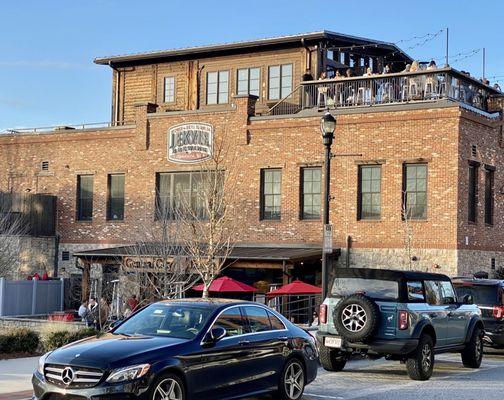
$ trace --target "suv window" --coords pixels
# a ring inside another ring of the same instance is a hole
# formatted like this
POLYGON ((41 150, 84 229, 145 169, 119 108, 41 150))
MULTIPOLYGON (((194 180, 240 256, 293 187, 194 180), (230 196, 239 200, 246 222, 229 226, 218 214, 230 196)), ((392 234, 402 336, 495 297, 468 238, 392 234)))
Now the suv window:
POLYGON ((421 281, 408 281, 407 284, 408 300, 413 301, 425 301, 425 297, 423 285, 421 281))
POLYGON ((499 293, 498 286, 481 285, 461 284, 455 284, 455 289, 459 298, 461 298, 466 295, 472 295, 475 304, 490 305, 503 305, 504 298, 499 298, 499 293))
POLYGON ((251 333, 263 332, 271 330, 271 326, 267 311, 263 308, 251 306, 245 306, 244 308, 250 327, 251 333))
POLYGON ((245 322, 240 311, 240 307, 234 307, 224 311, 218 318, 215 322, 213 327, 219 326, 225 329, 227 333, 225 337, 240 335, 246 333, 245 322))
POLYGON ((431 305, 441 305, 442 303, 441 296, 440 283, 442 282, 436 281, 425 281, 424 283, 425 287, 425 291, 427 303, 431 305))
POLYGON ((425 281, 425 285, 426 297, 427 302, 432 305, 439 305, 452 304, 457 302, 457 297, 450 281, 425 281))
POLYGON ((336 297, 342 297, 357 293, 361 293, 371 298, 378 300, 398 300, 399 285, 398 282, 385 280, 358 278, 336 278, 334 281, 331 294, 336 297))

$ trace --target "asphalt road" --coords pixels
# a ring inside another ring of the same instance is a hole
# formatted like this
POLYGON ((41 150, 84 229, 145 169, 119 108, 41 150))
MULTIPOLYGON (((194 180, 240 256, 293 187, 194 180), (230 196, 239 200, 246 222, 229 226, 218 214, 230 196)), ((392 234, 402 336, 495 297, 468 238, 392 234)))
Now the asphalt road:
MULTIPOLYGON (((464 369, 462 365, 458 354, 452 354, 436 356, 436 363, 433 376, 428 382, 418 382, 410 380, 406 373, 405 366, 397 362, 380 360, 370 361, 365 359, 355 360, 348 363, 344 371, 337 373, 330 373, 320 369, 317 380, 306 388, 304 400, 348 400, 352 399, 385 400, 502 400, 504 391, 504 351, 489 351, 485 356, 482 366, 479 370, 464 369)), ((10 364, 8 369, 5 361, 0 363, 0 399, 26 399, 26 395, 13 396, 12 392, 30 389, 28 377, 36 363, 36 359, 22 359, 10 364)), ((248 400, 276 400, 272 396, 248 400)))

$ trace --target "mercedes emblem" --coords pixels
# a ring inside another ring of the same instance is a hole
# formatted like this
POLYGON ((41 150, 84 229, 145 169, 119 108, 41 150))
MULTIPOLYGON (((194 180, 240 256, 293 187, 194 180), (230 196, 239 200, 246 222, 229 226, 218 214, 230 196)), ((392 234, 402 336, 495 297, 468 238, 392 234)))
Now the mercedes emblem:
POLYGON ((62 375, 62 380, 65 385, 69 385, 73 382, 75 374, 72 368, 71 367, 67 367, 63 370, 62 375))

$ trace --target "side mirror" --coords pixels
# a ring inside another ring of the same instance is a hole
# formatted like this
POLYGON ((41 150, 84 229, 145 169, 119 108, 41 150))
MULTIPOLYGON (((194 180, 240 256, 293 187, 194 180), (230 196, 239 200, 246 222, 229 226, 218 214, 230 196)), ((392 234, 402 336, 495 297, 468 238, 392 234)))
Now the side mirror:
POLYGON ((204 340, 205 345, 206 344, 212 344, 217 342, 226 336, 227 332, 223 327, 217 326, 213 328, 212 328, 210 332, 209 331, 204 340))
POLYGON ((462 300, 463 304, 467 304, 470 305, 474 304, 474 299, 472 295, 468 294, 467 294, 463 296, 462 300))

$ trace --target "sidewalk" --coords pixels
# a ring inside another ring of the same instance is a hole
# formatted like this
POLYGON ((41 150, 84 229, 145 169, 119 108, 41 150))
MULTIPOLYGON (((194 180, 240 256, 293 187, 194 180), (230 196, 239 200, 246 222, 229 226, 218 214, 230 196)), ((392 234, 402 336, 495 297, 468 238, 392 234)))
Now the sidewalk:
POLYGON ((0 400, 13 400, 31 398, 32 393, 31 380, 32 373, 37 367, 39 357, 31 357, 27 358, 23 358, 6 360, 0 360, 0 400))

